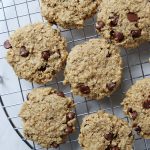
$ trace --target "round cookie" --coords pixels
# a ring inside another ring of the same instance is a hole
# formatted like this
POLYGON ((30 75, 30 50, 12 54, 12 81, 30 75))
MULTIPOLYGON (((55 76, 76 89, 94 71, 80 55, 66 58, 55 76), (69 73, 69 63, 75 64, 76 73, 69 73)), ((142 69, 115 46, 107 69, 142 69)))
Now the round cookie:
POLYGON ((70 53, 68 57, 66 66, 65 71, 65 77, 64 84, 69 83, 71 84, 72 91, 75 95, 79 95, 93 99, 101 100, 103 98, 112 94, 117 88, 120 85, 122 73, 122 60, 119 53, 120 52, 118 48, 108 43, 106 40, 102 39, 92 39, 80 45, 75 46, 70 53))
POLYGON ((103 0, 101 4, 100 5, 97 17, 97 21, 96 26, 98 33, 102 34, 104 38, 111 40, 115 45, 124 46, 122 47, 131 48, 136 47, 142 42, 150 40, 150 1, 146 0, 103 0))
POLYGON ((41 12, 48 22, 53 24, 57 24, 65 28, 76 27, 78 28, 83 27, 84 21, 86 19, 90 17, 95 14, 99 5, 101 0, 59 0, 59 1, 54 0, 48 1, 50 0, 41 0, 41 12))
POLYGON ((66 44, 65 39, 61 37, 59 32, 56 30, 52 29, 50 25, 42 23, 37 23, 35 24, 26 26, 17 30, 16 32, 11 35, 10 39, 4 42, 4 48, 9 49, 7 55, 7 59, 10 64, 13 68, 16 74, 21 78, 41 84, 43 83, 44 84, 50 81, 51 81, 58 71, 62 69, 65 63, 68 54, 66 50, 66 44))
POLYGON ((110 114, 100 111, 98 112, 87 116, 83 119, 83 122, 81 126, 79 138, 79 142, 83 150, 131 150, 132 148, 133 137, 132 132, 132 128, 129 127, 127 122, 124 121, 110 114))
POLYGON ((150 80, 149 78, 145 78, 145 79, 137 81, 127 92, 124 100, 123 101, 122 105, 124 106, 124 110, 125 114, 127 114, 132 121, 133 129, 134 127, 135 131, 143 137, 147 139, 150 139, 150 80))
POLYGON ((52 147, 56 148, 60 145, 59 144, 63 143, 66 138, 68 134, 72 133, 75 129, 75 115, 76 114, 71 111, 74 107, 75 106, 73 102, 70 98, 65 97, 65 96, 62 92, 58 92, 55 90, 51 88, 38 88, 40 89, 35 89, 30 92, 27 97, 27 101, 25 101, 21 109, 20 114, 21 119, 22 117, 23 123, 24 135, 27 139, 35 141, 43 147, 46 148, 52 147))

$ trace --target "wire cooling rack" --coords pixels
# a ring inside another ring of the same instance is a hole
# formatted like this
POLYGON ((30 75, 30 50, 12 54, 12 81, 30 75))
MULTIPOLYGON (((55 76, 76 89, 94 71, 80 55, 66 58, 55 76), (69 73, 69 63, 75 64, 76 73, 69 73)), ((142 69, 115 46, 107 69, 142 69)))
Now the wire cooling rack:
MULTIPOLYGON (((21 120, 18 116, 18 114, 23 102, 26 98, 27 93, 34 88, 41 87, 40 85, 34 84, 26 81, 22 79, 17 78, 11 67, 7 63, 5 57, 6 51, 3 47, 3 43, 9 36, 14 30, 27 24, 32 23, 39 21, 44 21, 40 14, 40 4, 38 0, 0 0, 0 102, 5 113, 12 127, 20 137, 31 149, 36 150, 42 149, 40 146, 33 142, 27 140, 23 137, 21 120)), ((124 96, 124 94, 131 85, 137 80, 143 78, 150 77, 150 66, 149 62, 150 52, 150 43, 145 43, 136 49, 132 50, 122 49, 121 54, 124 63, 123 68, 123 78, 121 86, 117 92, 116 92, 110 97, 105 98, 104 100, 99 102, 95 100, 88 100, 88 102, 85 98, 78 96, 73 96, 70 90, 69 85, 65 86, 62 84, 63 78, 63 74, 61 73, 51 82, 46 85, 41 85, 44 86, 50 86, 62 91, 68 96, 72 98, 76 104, 77 123, 76 128, 76 132, 69 136, 65 144, 60 145, 59 150, 81 150, 77 141, 78 136, 81 122, 83 117, 88 114, 96 111, 102 109, 108 112, 116 115, 124 120, 129 121, 127 117, 123 113, 120 104, 124 96)), ((68 44, 68 48, 69 52, 73 46, 84 42, 89 39, 98 37, 94 27, 95 18, 92 18, 86 21, 84 29, 69 29, 65 30, 60 28, 62 36, 66 37, 68 44)), ((145 140, 140 137, 136 135, 133 148, 135 150, 150 150, 150 140, 145 140)))

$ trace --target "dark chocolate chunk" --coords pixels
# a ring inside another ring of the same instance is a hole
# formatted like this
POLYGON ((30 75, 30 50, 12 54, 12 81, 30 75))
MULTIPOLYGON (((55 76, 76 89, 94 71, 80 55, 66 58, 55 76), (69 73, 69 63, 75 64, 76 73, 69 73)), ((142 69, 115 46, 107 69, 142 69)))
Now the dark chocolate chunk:
POLYGON ((120 42, 122 42, 124 40, 124 36, 122 32, 115 32, 113 36, 115 40, 115 41, 120 42))
POLYGON ((11 44, 10 44, 9 40, 6 40, 4 43, 4 47, 7 49, 12 48, 11 44))
POLYGON ((100 31, 101 31, 101 30, 105 25, 106 24, 102 21, 98 21, 96 24, 96 29, 100 31))
POLYGON ((44 72, 46 70, 46 66, 42 66, 37 70, 40 71, 44 72))
POLYGON ((128 20, 131 22, 137 22, 138 20, 139 19, 137 14, 132 12, 129 12, 127 15, 128 20))
POLYGON ((109 19, 111 19, 110 25, 111 27, 115 27, 118 23, 119 16, 117 15, 115 15, 109 19))
POLYGON ((143 108, 146 109, 150 109, 150 100, 147 100, 143 102, 143 108))
POLYGON ((79 91, 84 94, 89 94, 90 93, 90 89, 89 86, 83 85, 85 84, 80 83, 80 85, 79 83, 77 87, 81 90, 79 91))
POLYGON ((29 51, 25 48, 27 47, 23 46, 20 48, 20 56, 24 57, 28 57, 29 53, 29 51))
POLYGON ((139 38, 141 35, 141 30, 132 30, 131 33, 132 37, 135 38, 139 38))
POLYGON ((114 134, 113 133, 109 133, 105 135, 104 134, 105 139, 109 141, 112 141, 114 138, 114 134))
POLYGON ((48 61, 48 60, 50 56, 50 52, 48 51, 43 51, 42 54, 42 58, 47 61, 48 61))

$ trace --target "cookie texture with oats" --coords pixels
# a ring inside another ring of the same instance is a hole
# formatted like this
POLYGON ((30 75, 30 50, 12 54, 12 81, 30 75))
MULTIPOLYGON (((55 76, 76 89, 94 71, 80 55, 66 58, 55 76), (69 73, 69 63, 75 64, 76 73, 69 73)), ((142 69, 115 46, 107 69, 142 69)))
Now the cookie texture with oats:
POLYGON ((124 100, 123 101, 122 105, 124 106, 124 111, 127 116, 132 120, 132 125, 135 131, 139 134, 146 139, 150 139, 150 80, 149 78, 145 78, 145 79, 140 80, 135 83, 127 92, 124 100))
POLYGON ((84 21, 86 19, 90 17, 96 13, 97 9, 101 1, 102 0, 41 0, 41 12, 48 22, 53 24, 57 24, 65 28, 75 27, 79 28, 83 27, 84 21))
POLYGON ((7 59, 10 64, 13 68, 16 74, 21 78, 41 84, 44 84, 52 80, 56 73, 61 70, 64 66, 68 53, 66 50, 66 43, 65 39, 61 37, 59 32, 58 31, 53 29, 50 25, 42 23, 34 23, 36 24, 28 25, 19 29, 13 33, 10 37, 10 39, 4 42, 4 48, 9 49, 7 55, 7 59))
POLYGON ((25 101, 21 109, 20 114, 21 119, 22 117, 23 123, 23 127, 24 135, 28 140, 32 140, 36 142, 45 148, 49 148, 52 147, 57 148, 60 144, 64 142, 68 134, 72 133, 75 129, 75 113, 72 112, 72 110, 75 106, 73 102, 70 98, 65 97, 65 95, 61 92, 59 92, 51 88, 39 88, 33 90, 29 93, 27 97, 27 101, 25 101))
POLYGON ((149 41, 150 39, 150 1, 148 0, 103 0, 101 4, 100 5, 97 17, 97 20, 96 27, 99 34, 103 35, 103 37, 110 40, 116 45, 122 46, 128 48, 133 48, 139 46, 139 44, 145 41, 149 41))
POLYGON ((72 91, 75 95, 79 95, 93 99, 101 100, 103 98, 110 95, 117 89, 120 84, 122 75, 122 60, 120 54, 119 48, 118 48, 113 45, 109 43, 104 39, 92 39, 82 44, 75 46, 70 53, 68 57, 66 66, 65 71, 65 77, 64 84, 70 83, 72 91))
POLYGON ((79 138, 79 142, 83 150, 132 150, 133 135, 132 134, 132 128, 128 126, 128 123, 120 119, 113 115, 106 113, 102 111, 99 111, 99 112, 92 114, 89 115, 84 118, 81 126, 79 138))

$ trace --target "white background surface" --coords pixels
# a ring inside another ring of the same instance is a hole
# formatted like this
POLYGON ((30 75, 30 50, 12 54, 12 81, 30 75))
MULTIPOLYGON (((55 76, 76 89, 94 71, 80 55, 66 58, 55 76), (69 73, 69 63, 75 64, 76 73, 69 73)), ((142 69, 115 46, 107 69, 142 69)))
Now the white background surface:
POLYGON ((12 131, 12 128, 5 115, 4 112, 0 106, 0 150, 30 150, 19 137, 13 129, 12 131))
MULTIPOLYGON (((27 24, 43 20, 40 14, 39 1, 37 0, 0 0, 0 75, 3 76, 3 83, 0 83, 0 94, 6 107, 10 117, 17 117, 23 100, 20 90, 21 87, 23 92, 24 98, 27 93, 32 87, 38 87, 39 85, 34 84, 34 85, 24 80, 20 80, 20 86, 18 79, 12 69, 8 64, 5 59, 6 51, 3 47, 3 43, 9 36, 9 34, 18 28, 27 24), (8 107, 11 105, 16 105, 12 107, 8 107)), ((150 43, 146 43, 135 50, 122 50, 122 56, 124 65, 123 72, 123 81, 120 89, 109 98, 104 98, 106 99, 100 102, 94 101, 87 101, 83 98, 75 96, 74 99, 77 104, 76 108, 76 112, 78 116, 78 122, 81 123, 84 114, 91 113, 100 109, 104 109, 109 112, 114 114, 121 118, 123 118, 126 120, 121 108, 120 104, 126 91, 135 81, 145 77, 150 77, 150 65, 148 61, 150 54, 150 43)), ((29 150, 28 146, 23 142, 13 129, 7 119, 0 105, 0 150, 29 150)), ((85 29, 75 30, 77 29, 67 30, 61 34, 66 37, 68 41, 68 50, 75 45, 81 43, 90 38, 97 36, 94 28, 93 19, 89 19, 86 23, 85 29)), ((150 140, 145 140, 136 135, 136 139, 134 143, 134 150, 150 150, 150 140)), ((58 88, 68 94, 70 90, 68 86, 63 86, 61 82, 57 84, 55 80, 48 84, 53 87, 58 88)), ((79 146, 76 141, 71 143, 73 144, 68 143, 68 144, 61 145, 61 150, 71 150, 71 146, 73 150, 78 150, 79 146)), ((14 118, 13 121, 18 129, 22 127, 22 126, 19 118, 14 118)), ((78 136, 79 130, 77 132, 70 136, 71 140, 76 140, 78 136)), ((61 74, 57 77, 57 81, 63 80, 63 76, 61 74)), ((72 96, 70 93, 68 96, 72 96)))

